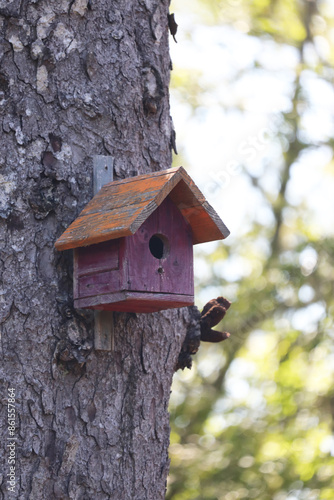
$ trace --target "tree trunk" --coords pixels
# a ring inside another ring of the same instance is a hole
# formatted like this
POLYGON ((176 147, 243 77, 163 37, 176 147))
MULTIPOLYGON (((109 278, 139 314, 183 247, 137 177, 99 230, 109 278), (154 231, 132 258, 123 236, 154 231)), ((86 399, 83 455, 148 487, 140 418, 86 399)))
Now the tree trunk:
POLYGON ((100 154, 114 156, 114 179, 170 168, 172 135, 168 90, 170 63, 168 48, 168 0, 30 0, 0 0, 0 101, 2 133, 0 141, 0 240, 1 416, 1 498, 37 499, 163 499, 169 465, 168 454, 169 432, 168 405, 172 376, 191 316, 190 308, 151 314, 115 314, 115 347, 113 352, 96 351, 93 347, 93 315, 91 311, 74 310, 72 306, 72 251, 56 253, 53 243, 92 197, 92 178, 93 156, 100 154), (15 392, 15 413, 11 410, 15 392))

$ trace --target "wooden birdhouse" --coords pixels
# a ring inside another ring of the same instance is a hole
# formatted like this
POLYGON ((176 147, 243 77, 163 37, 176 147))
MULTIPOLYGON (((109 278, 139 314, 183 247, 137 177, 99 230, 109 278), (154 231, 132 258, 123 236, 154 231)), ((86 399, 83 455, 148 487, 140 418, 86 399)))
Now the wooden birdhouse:
POLYGON ((77 218, 54 244, 58 250, 74 249, 74 307, 114 311, 139 312, 151 312, 194 304, 193 261, 193 245, 228 237, 229 231, 183 168, 180 167, 108 183, 92 199, 77 218))

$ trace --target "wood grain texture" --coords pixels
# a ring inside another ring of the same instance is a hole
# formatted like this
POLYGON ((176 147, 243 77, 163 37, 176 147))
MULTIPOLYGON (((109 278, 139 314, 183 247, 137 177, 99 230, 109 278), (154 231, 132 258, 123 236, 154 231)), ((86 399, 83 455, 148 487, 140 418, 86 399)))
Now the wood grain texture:
POLYGON ((169 196, 182 213, 192 228, 193 236, 193 244, 225 238, 229 233, 225 225, 218 215, 206 201, 204 196, 183 168, 179 167, 159 172, 105 184, 99 192, 86 206, 77 219, 73 222, 56 242, 55 245, 58 250, 62 250, 89 245, 134 234, 145 221, 153 212, 169 196))
POLYGON ((161 205, 142 225, 135 235, 125 238, 125 254, 127 269, 127 288, 136 291, 158 292, 193 295, 193 259, 192 236, 191 228, 173 202, 167 197, 161 205), (155 234, 164 236, 168 241, 168 255, 160 259, 153 256, 149 249, 149 240, 155 234))
POLYGON ((186 295, 168 294, 158 293, 160 294, 153 294, 141 292, 124 292, 126 291, 112 294, 107 294, 96 297, 88 297, 74 300, 74 304, 76 308, 86 308, 100 310, 124 312, 146 313, 157 312, 163 310, 183 307, 193 305, 194 303, 194 297, 186 295))
POLYGON ((56 244, 57 250, 62 250, 84 246, 88 246, 94 244, 132 234, 130 228, 132 222, 140 215, 147 205, 144 203, 137 205, 125 206, 115 211, 104 213, 97 213, 91 214, 85 217, 78 217, 63 234, 56 244))
POLYGON ((112 351, 113 349, 114 332, 113 319, 113 313, 109 311, 95 311, 94 316, 95 331, 94 334, 94 349, 101 351, 112 351))
POLYGON ((119 291, 119 270, 113 270, 115 271, 110 271, 93 274, 86 276, 82 276, 78 279, 79 287, 79 297, 95 296, 106 293, 119 291))
POLYGON ((80 277, 84 275, 117 269, 119 265, 118 249, 119 251, 119 240, 109 240, 109 241, 87 247, 83 247, 76 249, 77 268, 76 266, 73 273, 80 277))
POLYGON ((202 205, 182 208, 181 212, 184 217, 189 223, 192 229, 193 237, 193 245, 197 244, 212 241, 219 239, 225 238, 229 235, 229 231, 211 206, 206 202, 202 205))

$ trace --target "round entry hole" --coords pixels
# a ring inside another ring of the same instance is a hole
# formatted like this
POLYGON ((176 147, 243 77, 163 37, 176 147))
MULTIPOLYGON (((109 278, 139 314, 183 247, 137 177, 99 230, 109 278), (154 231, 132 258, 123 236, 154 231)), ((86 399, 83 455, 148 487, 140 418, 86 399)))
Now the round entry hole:
POLYGON ((155 234, 150 238, 149 243, 149 248, 151 253, 155 258, 160 259, 165 258, 168 256, 169 252, 169 243, 167 238, 163 235, 159 234, 155 234))

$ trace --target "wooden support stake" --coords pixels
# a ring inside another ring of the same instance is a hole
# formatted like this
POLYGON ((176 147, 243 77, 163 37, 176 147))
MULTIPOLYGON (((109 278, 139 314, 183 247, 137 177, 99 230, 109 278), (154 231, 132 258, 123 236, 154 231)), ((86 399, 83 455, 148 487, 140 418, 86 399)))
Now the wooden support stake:
MULTIPOLYGON (((94 342, 94 346, 96 350, 114 351, 114 338, 113 317, 113 313, 109 311, 95 311, 94 342)), ((113 165, 114 159, 110 156, 97 155, 93 157, 93 183, 94 197, 103 185, 113 181, 113 165)))
POLYGON ((95 317, 94 346, 96 350, 112 351, 114 350, 113 319, 113 312, 109 311, 95 311, 95 317))

